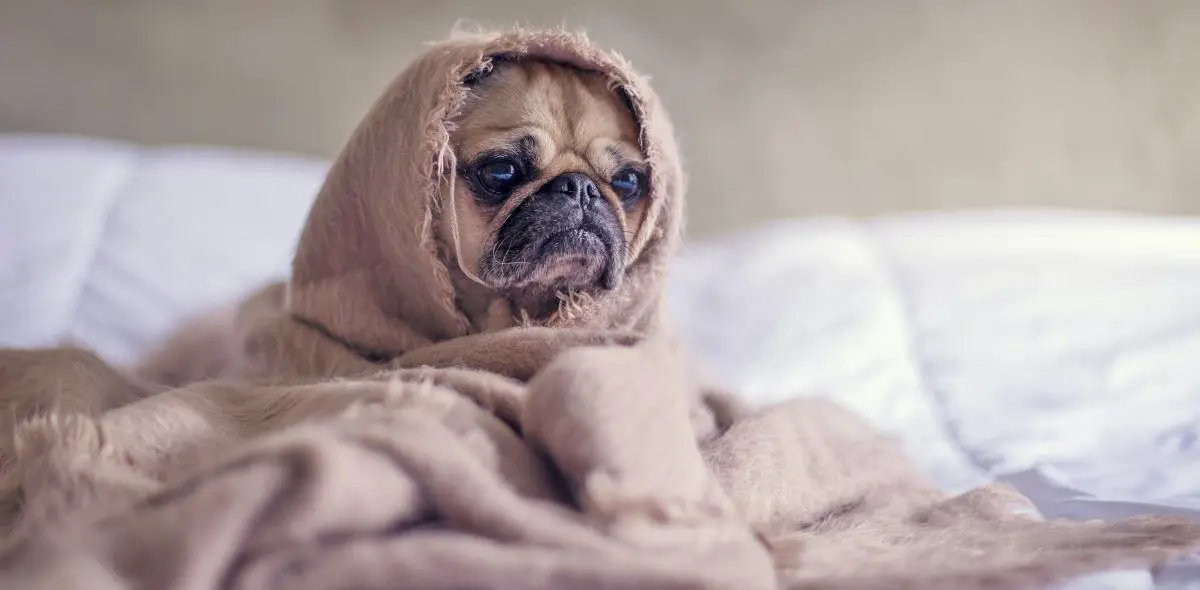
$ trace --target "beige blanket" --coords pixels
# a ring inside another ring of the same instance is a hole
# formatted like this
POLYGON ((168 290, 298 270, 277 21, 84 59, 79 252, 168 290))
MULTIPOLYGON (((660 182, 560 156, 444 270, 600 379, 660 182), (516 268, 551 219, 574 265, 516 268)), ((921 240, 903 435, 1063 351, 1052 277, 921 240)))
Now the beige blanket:
POLYGON ((435 45, 396 79, 369 113, 334 166, 310 216, 288 285, 270 285, 229 315, 180 334, 133 373, 114 369, 82 350, 0 351, 0 526, 0 589, 178 589, 475 588, 484 589, 763 588, 1036 588, 1093 570, 1158 565, 1200 545, 1200 523, 1158 518, 1111 523, 1044 522, 1015 514, 1028 502, 1011 490, 995 486, 948 498, 918 474, 896 445, 844 410, 825 402, 800 400, 750 412, 729 396, 704 388, 663 320, 661 294, 667 263, 679 239, 684 183, 669 122, 652 90, 624 61, 573 33, 521 31, 466 35, 435 45), (448 133, 464 94, 462 80, 500 56, 561 61, 607 74, 637 115, 651 169, 652 207, 631 248, 629 268, 618 289, 602 297, 567 296, 552 318, 531 322, 499 301, 474 316, 460 305, 454 245, 440 240, 455 166, 448 133))

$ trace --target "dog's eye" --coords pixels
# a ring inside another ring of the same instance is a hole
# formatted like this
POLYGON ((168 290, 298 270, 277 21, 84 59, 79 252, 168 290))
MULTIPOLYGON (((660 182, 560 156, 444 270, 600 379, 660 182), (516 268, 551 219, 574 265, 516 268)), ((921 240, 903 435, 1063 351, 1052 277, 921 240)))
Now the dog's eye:
POLYGON ((493 196, 503 197, 521 182, 521 171, 514 161, 503 159, 487 163, 479 167, 477 174, 480 185, 493 196))
POLYGON ((480 179, 490 188, 500 190, 507 188, 514 183, 517 178, 518 170, 515 164, 511 161, 503 160, 484 165, 480 170, 480 179))
POLYGON ((618 172, 612 179, 610 184, 624 203, 630 204, 642 196, 646 183, 645 177, 640 171, 630 168, 618 172))

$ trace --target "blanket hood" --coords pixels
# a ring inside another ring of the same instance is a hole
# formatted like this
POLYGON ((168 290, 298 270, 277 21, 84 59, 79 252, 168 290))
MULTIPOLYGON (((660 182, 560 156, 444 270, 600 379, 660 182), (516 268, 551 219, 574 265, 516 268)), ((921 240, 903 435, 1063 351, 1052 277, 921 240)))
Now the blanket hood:
POLYGON ((494 59, 535 59, 561 63, 607 76, 613 90, 625 96, 639 126, 641 148, 649 164, 650 208, 630 248, 629 262, 619 288, 594 297, 569 299, 547 325, 651 332, 657 328, 667 263, 679 241, 682 229, 684 178, 671 125, 658 97, 621 56, 597 48, 581 33, 559 30, 517 30, 505 32, 461 34, 434 44, 398 75, 368 112, 333 165, 308 217, 295 256, 286 304, 290 315, 362 350, 375 351, 384 358, 477 331, 459 307, 450 271, 457 263, 454 246, 439 239, 438 224, 452 207, 455 155, 449 145, 453 122, 467 96, 465 80, 489 69, 494 59))

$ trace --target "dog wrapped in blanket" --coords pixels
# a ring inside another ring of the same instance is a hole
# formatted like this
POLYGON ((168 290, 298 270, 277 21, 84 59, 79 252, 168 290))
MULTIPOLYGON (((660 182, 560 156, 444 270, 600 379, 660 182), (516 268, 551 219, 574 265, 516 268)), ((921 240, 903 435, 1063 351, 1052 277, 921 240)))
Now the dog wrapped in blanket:
POLYGON ((662 294, 668 263, 680 239, 685 183, 671 127, 657 96, 623 59, 570 32, 515 30, 457 36, 434 45, 397 77, 368 113, 331 169, 303 231, 289 283, 266 287, 220 323, 181 333, 135 371, 121 371, 78 349, 0 351, 0 587, 18 589, 326 589, 333 588, 512 589, 1037 588, 1097 570, 1161 564, 1200 544, 1200 524, 1156 517, 1113 523, 1046 522, 1016 513, 1027 502, 1008 488, 989 487, 948 498, 917 473, 896 445, 849 413, 826 402, 802 399, 749 412, 729 396, 702 387, 666 324, 662 294))

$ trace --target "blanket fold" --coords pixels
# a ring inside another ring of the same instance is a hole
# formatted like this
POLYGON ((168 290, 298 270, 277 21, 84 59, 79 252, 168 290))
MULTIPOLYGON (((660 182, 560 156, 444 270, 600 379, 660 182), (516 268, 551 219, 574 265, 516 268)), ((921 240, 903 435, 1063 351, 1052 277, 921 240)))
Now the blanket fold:
POLYGON ((574 32, 521 30, 465 34, 434 45, 387 88, 336 161, 303 230, 290 281, 265 287, 216 324, 179 334, 132 372, 114 369, 82 350, 0 352, 0 588, 126 590, 404 588, 437 589, 1007 589, 1049 587, 1076 575, 1106 569, 1157 566, 1200 546, 1200 523, 1151 517, 1114 523, 1046 521, 1020 514, 1029 503, 1012 489, 995 485, 950 498, 920 475, 897 444, 834 403, 801 399, 755 410, 702 382, 662 313, 666 267, 680 239, 684 181, 670 124, 657 96, 629 64, 574 32), (549 60, 601 73, 626 100, 638 124, 651 178, 648 214, 631 241, 627 270, 618 288, 601 296, 567 295, 552 316, 532 322, 497 301, 483 318, 464 311, 455 294, 455 245, 442 239, 443 211, 453 210, 455 157, 447 139, 466 92, 462 82, 501 58, 549 60))

